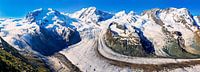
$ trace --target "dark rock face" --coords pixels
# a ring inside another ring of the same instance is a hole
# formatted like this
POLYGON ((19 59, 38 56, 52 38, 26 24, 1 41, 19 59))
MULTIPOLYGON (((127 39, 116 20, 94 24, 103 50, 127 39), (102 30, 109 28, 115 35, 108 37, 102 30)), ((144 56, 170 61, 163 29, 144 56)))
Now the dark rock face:
POLYGON ((150 42, 152 41, 150 41, 144 36, 142 31, 138 28, 134 27, 134 28, 136 31, 136 32, 139 36, 141 40, 142 41, 140 41, 146 53, 151 54, 153 54, 155 51, 153 44, 150 42))
POLYGON ((140 57, 143 56, 147 56, 147 55, 143 49, 141 44, 136 44, 135 42, 135 44, 131 42, 133 41, 129 40, 120 40, 120 37, 116 38, 115 39, 112 35, 112 31, 108 30, 106 34, 105 39, 106 45, 112 49, 114 51, 120 54, 126 55, 129 56, 136 56, 140 57), (133 44, 130 44, 131 43, 133 44))
POLYGON ((138 28, 134 27, 132 27, 135 31, 136 32, 132 32, 137 36, 132 35, 128 35, 128 37, 125 37, 121 36, 116 32, 110 29, 112 28, 109 28, 113 25, 116 25, 116 28, 123 30, 124 30, 124 34, 128 34, 126 33, 125 33, 127 29, 128 28, 124 25, 120 25, 117 23, 114 22, 110 24, 107 31, 105 38, 106 43, 108 47, 109 47, 114 51, 121 54, 131 56, 136 56, 141 57, 152 56, 154 53, 155 52, 153 44, 144 36, 142 31, 138 28))
POLYGON ((176 33, 177 36, 182 36, 182 33, 178 31, 176 33))

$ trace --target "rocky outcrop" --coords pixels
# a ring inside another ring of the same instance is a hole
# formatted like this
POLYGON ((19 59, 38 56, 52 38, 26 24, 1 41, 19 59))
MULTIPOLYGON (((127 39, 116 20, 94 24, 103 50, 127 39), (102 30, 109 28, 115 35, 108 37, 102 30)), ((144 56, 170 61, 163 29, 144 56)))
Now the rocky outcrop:
POLYGON ((109 47, 118 53, 130 56, 152 56, 154 53, 154 48, 150 41, 145 38, 147 37, 145 37, 140 29, 134 27, 130 27, 133 28, 133 31, 127 31, 127 26, 118 24, 119 23, 111 23, 109 26, 105 35, 105 39, 106 43, 108 46, 109 47), (122 30, 120 31, 122 32, 118 31, 115 31, 115 28, 111 27, 111 26, 115 25, 116 25, 116 29, 122 30))

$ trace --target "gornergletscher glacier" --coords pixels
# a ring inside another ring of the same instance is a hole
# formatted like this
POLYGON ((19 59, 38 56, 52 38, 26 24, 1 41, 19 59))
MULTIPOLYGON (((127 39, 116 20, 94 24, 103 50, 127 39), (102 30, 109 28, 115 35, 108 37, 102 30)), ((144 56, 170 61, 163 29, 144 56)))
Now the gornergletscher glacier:
POLYGON ((129 12, 121 11, 117 13, 112 13, 104 11, 99 10, 94 7, 90 7, 88 8, 84 8, 79 11, 72 13, 59 12, 59 11, 50 8, 46 9, 37 9, 30 12, 23 18, 0 18, 0 34, 1 38, 18 51, 20 54, 28 56, 29 55, 33 55, 43 60, 50 70, 54 72, 98 72, 152 72, 162 71, 181 72, 198 72, 200 68, 200 16, 194 16, 185 8, 179 8, 155 9, 147 10, 140 14, 136 14, 135 12, 131 11, 129 12))

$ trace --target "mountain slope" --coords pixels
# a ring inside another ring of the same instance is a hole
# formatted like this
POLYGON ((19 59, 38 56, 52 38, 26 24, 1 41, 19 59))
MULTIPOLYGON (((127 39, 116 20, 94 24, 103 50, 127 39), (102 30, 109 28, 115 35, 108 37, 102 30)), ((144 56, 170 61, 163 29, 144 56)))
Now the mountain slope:
POLYGON ((18 72, 27 71, 32 72, 36 71, 41 72, 48 72, 50 71, 43 61, 39 59, 35 58, 31 56, 28 57, 21 54, 14 48, 7 43, 1 38, 1 46, 2 44, 0 51, 0 71, 5 71, 18 72))
POLYGON ((34 11, 29 13, 26 17, 27 18, 18 21, 12 20, 7 20, 1 24, 5 26, 4 27, 2 30, 2 34, 5 39, 5 40, 8 39, 7 41, 13 45, 20 50, 25 49, 31 49, 40 53, 44 55, 51 55, 56 52, 63 49, 63 48, 67 48, 67 46, 75 43, 79 41, 80 41, 80 37, 78 32, 77 32, 75 27, 72 25, 70 25, 71 21, 72 20, 68 17, 64 15, 59 13, 58 11, 51 9, 38 9, 34 11), (17 26, 13 26, 14 23, 17 26))

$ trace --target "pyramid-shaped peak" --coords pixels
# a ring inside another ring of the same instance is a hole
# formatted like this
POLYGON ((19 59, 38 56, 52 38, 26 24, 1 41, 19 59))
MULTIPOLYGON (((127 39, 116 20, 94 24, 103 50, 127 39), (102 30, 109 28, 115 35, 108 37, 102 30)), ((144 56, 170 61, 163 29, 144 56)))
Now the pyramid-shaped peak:
POLYGON ((70 15, 70 17, 79 19, 79 20, 87 22, 89 21, 90 22, 95 22, 107 20, 107 19, 112 18, 113 15, 109 13, 104 11, 99 10, 98 11, 96 7, 89 7, 87 8, 82 8, 81 10, 74 13, 70 15))
POLYGON ((94 7, 89 7, 86 9, 91 10, 96 10, 98 8, 94 7))

